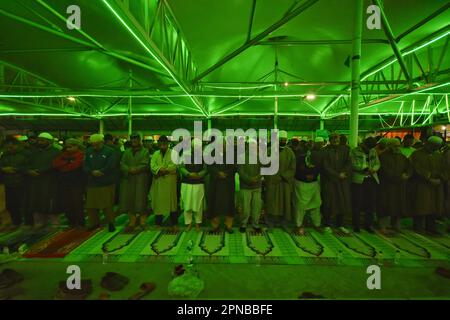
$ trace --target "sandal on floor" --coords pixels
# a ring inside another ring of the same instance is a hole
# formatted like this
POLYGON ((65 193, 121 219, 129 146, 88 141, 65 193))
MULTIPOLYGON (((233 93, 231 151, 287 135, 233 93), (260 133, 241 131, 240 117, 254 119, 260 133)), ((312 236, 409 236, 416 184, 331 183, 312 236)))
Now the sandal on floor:
POLYGON ((437 274, 446 278, 450 279, 450 269, 447 269, 443 267, 437 267, 435 271, 437 274))
POLYGON ((109 293, 107 292, 101 292, 98 298, 98 300, 110 300, 110 296, 111 297, 109 293))
POLYGON ((299 297, 299 299, 322 299, 325 298, 321 295, 315 294, 311 292, 303 292, 299 297))
POLYGON ((55 299, 60 300, 85 300, 92 292, 92 281, 89 279, 83 279, 85 280, 81 280, 81 288, 79 289, 71 289, 67 288, 67 284, 65 280, 59 282, 59 288, 57 293, 55 299))
POLYGON ((14 270, 12 269, 4 269, 0 274, 0 289, 4 289, 12 286, 17 283, 21 282, 23 280, 23 276, 14 270))
POLYGON ((110 291, 117 291, 121 290, 129 283, 129 279, 126 277, 117 273, 113 272, 107 272, 103 277, 101 281, 101 287, 110 291))
POLYGON ((147 283, 142 283, 140 287, 140 291, 132 295, 129 299, 130 300, 139 300, 145 296, 150 293, 156 288, 156 284, 153 282, 145 282, 147 283))

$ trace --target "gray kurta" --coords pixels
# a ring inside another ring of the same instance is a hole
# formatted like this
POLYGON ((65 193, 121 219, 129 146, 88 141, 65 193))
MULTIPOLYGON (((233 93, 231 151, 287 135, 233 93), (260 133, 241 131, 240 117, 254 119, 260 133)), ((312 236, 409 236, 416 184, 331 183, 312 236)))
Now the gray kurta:
POLYGON ((167 215, 171 212, 177 211, 177 165, 172 161, 172 157, 177 158, 176 152, 168 148, 164 156, 162 155, 160 149, 153 154, 151 161, 151 170, 153 174, 153 179, 150 191, 150 197, 153 211, 157 215, 167 215), (169 170, 170 174, 158 177, 158 173, 161 168, 169 170))
POLYGON ((284 216, 286 220, 290 221, 292 215, 291 200, 293 192, 294 177, 296 170, 296 160, 294 152, 288 147, 281 149, 279 155, 279 169, 276 175, 265 176, 266 185, 265 195, 266 202, 265 202, 267 214, 274 216, 284 216))
POLYGON ((120 192, 120 209, 122 212, 135 213, 144 213, 147 208, 147 198, 149 179, 149 168, 150 156, 148 150, 144 148, 137 150, 135 154, 131 148, 125 151, 123 155, 120 163, 122 178, 120 192), (129 171, 132 168, 138 169, 138 173, 134 174, 130 174, 129 171))
POLYGON ((439 215, 443 213, 444 202, 444 198, 442 179, 443 178, 442 155, 440 152, 433 152, 427 151, 424 147, 414 152, 411 156, 411 162, 414 169, 414 173, 412 181, 413 197, 413 215, 439 215), (430 178, 442 180, 439 185, 434 185, 430 182, 430 178))

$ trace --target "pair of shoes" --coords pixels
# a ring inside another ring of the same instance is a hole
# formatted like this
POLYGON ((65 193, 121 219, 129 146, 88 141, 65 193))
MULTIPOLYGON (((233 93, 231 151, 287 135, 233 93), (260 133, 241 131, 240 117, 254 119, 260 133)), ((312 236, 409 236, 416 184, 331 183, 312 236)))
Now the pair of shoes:
POLYGON ((262 231, 263 230, 259 227, 255 227, 253 228, 255 233, 261 233, 262 231))
POLYGON ((326 234, 332 234, 332 230, 331 228, 327 226, 328 227, 324 227, 323 229, 323 233, 326 234))
POLYGON ((234 232, 235 231, 231 228, 225 228, 225 231, 229 234, 233 234, 234 232))
POLYGON ((188 224, 190 225, 186 225, 186 227, 185 231, 188 232, 192 229, 192 224, 188 224))
POLYGON ((198 232, 202 231, 201 230, 200 224, 196 224, 195 226, 195 230, 198 232))
POLYGON ((241 233, 245 233, 246 231, 246 227, 240 227, 239 230, 241 233))
POLYGON ((343 233, 348 235, 349 234, 351 233, 344 227, 339 227, 338 229, 343 233))
POLYGON ((299 236, 303 236, 305 235, 305 231, 303 227, 299 227, 295 229, 294 233, 299 236))
POLYGON ((443 234, 439 231, 435 229, 430 229, 432 230, 426 230, 427 234, 434 236, 439 236, 443 234))
POLYGON ((116 230, 114 224, 113 223, 109 223, 108 226, 108 231, 110 232, 114 232, 116 230))

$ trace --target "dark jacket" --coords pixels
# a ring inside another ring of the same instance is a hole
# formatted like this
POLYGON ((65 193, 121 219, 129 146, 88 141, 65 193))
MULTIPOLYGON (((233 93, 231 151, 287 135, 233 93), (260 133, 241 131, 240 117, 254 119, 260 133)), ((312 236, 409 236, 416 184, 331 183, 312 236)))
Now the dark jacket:
POLYGON ((23 151, 19 150, 14 153, 4 153, 0 158, 0 172, 1 180, 5 185, 7 187, 19 187, 23 183, 24 179, 24 171, 27 160, 27 155, 23 151), (9 174, 1 172, 2 167, 13 167, 16 169, 16 173, 9 174))
POLYGON ((117 154, 115 150, 105 145, 99 150, 97 151, 91 147, 87 149, 85 156, 83 169, 88 176, 87 185, 93 187, 107 186, 115 184, 117 179, 117 154), (91 172, 95 170, 99 170, 105 175, 98 177, 94 177, 91 172))
POLYGON ((311 152, 303 153, 298 152, 296 155, 296 168, 295 179, 299 181, 306 182, 313 182, 318 180, 318 178, 320 171, 319 167, 314 164, 311 160, 311 152), (308 180, 306 176, 312 176, 312 180, 308 180), (311 162, 308 165, 307 162, 311 162))

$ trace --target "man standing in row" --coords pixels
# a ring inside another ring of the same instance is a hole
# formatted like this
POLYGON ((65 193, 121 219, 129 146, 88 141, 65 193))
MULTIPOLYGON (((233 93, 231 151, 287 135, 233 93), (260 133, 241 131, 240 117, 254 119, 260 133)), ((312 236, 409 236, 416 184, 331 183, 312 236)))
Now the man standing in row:
POLYGON ((411 162, 414 168, 413 185, 413 197, 414 231, 422 231, 424 222, 426 231, 433 234, 437 234, 436 223, 437 217, 443 213, 443 195, 443 167, 442 154, 438 151, 442 145, 443 141, 440 137, 435 136, 431 136, 426 142, 424 147, 414 152, 411 156, 411 162))
POLYGON ((323 203, 322 208, 324 223, 324 232, 331 233, 331 218, 336 216, 336 225, 343 233, 348 233, 348 230, 343 227, 344 219, 344 215, 351 214, 351 198, 350 189, 351 167, 352 166, 348 147, 339 145, 339 134, 334 133, 330 137, 330 144, 323 149, 322 158, 322 168, 321 181, 322 199, 323 203))
POLYGON ((376 210, 376 195, 379 182, 377 171, 380 169, 380 162, 375 148, 376 144, 376 139, 373 137, 368 137, 357 147, 351 150, 350 155, 352 166, 352 211, 353 215, 352 220, 354 232, 360 232, 360 216, 361 212, 365 212, 365 221, 364 226, 367 232, 373 233, 374 231, 372 227, 376 210))
POLYGON ((4 152, 0 158, 0 172, 5 188, 5 192, 6 208, 10 215, 13 226, 11 227, 15 228, 19 227, 22 223, 24 191, 24 178, 23 173, 27 160, 25 153, 20 148, 20 142, 13 137, 7 137, 3 144, 4 152))
POLYGON ((175 228, 178 222, 177 201, 177 164, 172 160, 179 158, 175 151, 169 148, 169 139, 164 135, 159 138, 158 142, 159 150, 154 153, 151 160, 151 169, 153 176, 153 180, 150 192, 150 196, 152 208, 155 215, 155 223, 157 226, 161 226, 165 216, 170 215, 170 221, 172 226, 175 228))
POLYGON ((137 216, 139 216, 139 223, 142 228, 145 228, 147 220, 147 203, 148 195, 149 173, 150 156, 148 150, 142 146, 140 134, 134 134, 130 135, 131 147, 124 152, 120 162, 122 180, 120 190, 120 212, 124 212, 128 213, 129 220, 129 224, 125 231, 129 232, 133 231, 137 223, 137 216))
POLYGON ((104 144, 104 138, 102 134, 93 134, 90 138, 91 147, 87 148, 84 164, 84 170, 88 176, 87 184, 86 205, 89 221, 90 229, 94 229, 100 226, 100 221, 99 212, 103 209, 108 225, 108 230, 111 232, 115 231, 114 222, 114 218, 113 208, 115 200, 115 189, 117 173, 117 158, 114 150, 104 144))
POLYGON ((277 174, 265 176, 266 186, 266 212, 275 227, 280 225, 282 219, 286 224, 292 221, 291 199, 293 190, 294 178, 296 167, 296 161, 294 152, 287 145, 287 141, 288 135, 286 131, 279 131, 279 169, 277 174))
POLYGON ((48 223, 50 218, 53 225, 57 224, 56 205, 55 207, 57 187, 56 176, 52 166, 53 159, 59 154, 58 150, 53 147, 53 136, 45 132, 38 135, 37 146, 30 149, 30 153, 26 168, 27 180, 26 178, 25 218, 27 224, 32 224, 34 219, 35 228, 39 228, 43 227, 48 223))

